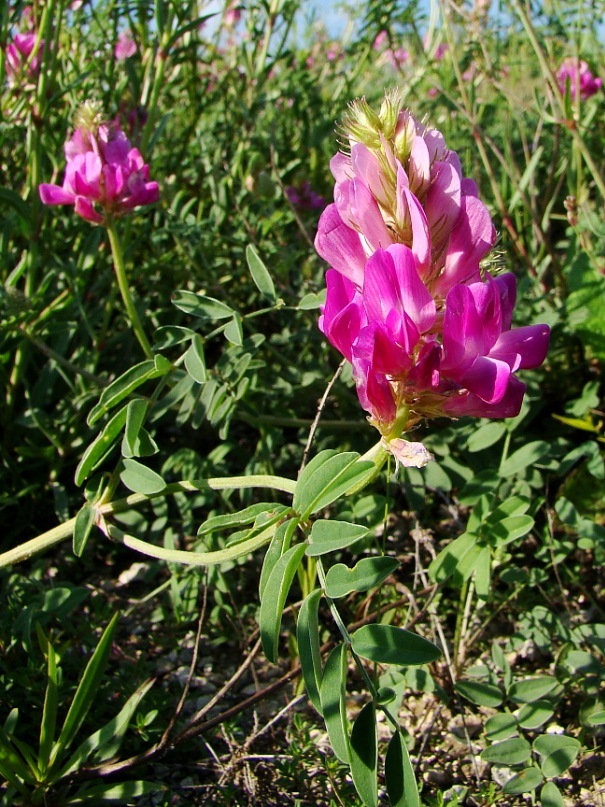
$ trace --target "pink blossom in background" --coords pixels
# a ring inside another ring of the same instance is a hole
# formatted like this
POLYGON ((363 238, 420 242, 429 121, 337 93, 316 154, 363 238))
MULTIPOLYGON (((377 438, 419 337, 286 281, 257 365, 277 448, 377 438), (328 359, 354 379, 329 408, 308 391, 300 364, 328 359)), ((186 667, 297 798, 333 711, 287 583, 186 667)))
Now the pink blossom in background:
POLYGON ((42 53, 44 46, 44 40, 40 40, 37 45, 37 35, 33 33, 17 33, 6 49, 6 61, 5 66, 11 85, 17 85, 23 80, 30 82, 37 81, 41 66, 42 53))
POLYGON ((557 79, 561 92, 565 95, 568 80, 569 82, 571 100, 575 100, 578 96, 578 92, 581 99, 585 100, 598 92, 602 86, 602 81, 600 77, 595 77, 585 61, 577 59, 573 57, 568 57, 562 63, 557 73, 557 79))
MULTIPOLYGON (((449 46, 446 44, 440 43, 437 47, 432 54, 432 59, 436 61, 442 61, 445 55, 449 50, 449 46)), ((432 46, 427 34, 423 40, 423 44, 425 52, 428 52, 432 46)))
POLYGON ((383 49, 389 42, 389 35, 386 30, 382 30, 376 37, 373 43, 373 49, 378 51, 383 49))
POLYGON ((240 21, 241 17, 241 9, 235 5, 230 5, 225 12, 224 19, 225 25, 229 27, 233 27, 240 21))
POLYGON ((409 51, 402 47, 395 49, 387 49, 384 54, 393 69, 400 69, 403 65, 409 61, 410 57, 409 51))
POLYGON ((335 180, 334 201, 322 212, 314 245, 331 267, 326 274, 327 294, 318 327, 351 364, 359 401, 388 444, 423 418, 440 416, 513 417, 520 411, 525 385, 515 376, 518 370, 538 367, 545 359, 550 333, 546 324, 511 328, 517 286, 512 273, 494 277, 481 266, 497 238, 489 211, 481 201, 475 183, 463 175, 458 154, 448 149, 441 133, 416 121, 407 110, 402 109, 398 94, 388 94, 378 115, 372 112, 364 100, 354 103, 341 129, 349 140, 349 152, 335 154, 330 165, 335 180))
POLYGON ((123 61, 132 56, 137 52, 137 47, 135 42, 132 37, 132 33, 128 30, 122 32, 119 36, 114 49, 115 58, 119 61, 123 61))
POLYGON ((67 161, 63 185, 42 183, 39 187, 40 199, 46 205, 73 205, 77 214, 94 224, 103 224, 109 219, 124 215, 134 208, 154 203, 159 199, 159 187, 157 182, 149 181, 149 169, 138 150, 132 147, 124 132, 116 125, 101 124, 94 128, 79 127, 64 147, 67 161))

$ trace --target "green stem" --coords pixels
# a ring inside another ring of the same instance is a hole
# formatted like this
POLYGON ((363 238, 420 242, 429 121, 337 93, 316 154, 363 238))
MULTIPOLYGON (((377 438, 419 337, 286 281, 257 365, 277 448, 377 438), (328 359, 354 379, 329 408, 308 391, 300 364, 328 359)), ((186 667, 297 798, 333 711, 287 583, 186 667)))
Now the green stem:
POLYGON ((171 549, 151 544, 126 533, 113 525, 109 524, 102 528, 110 539, 117 541, 128 547, 148 556, 168 562, 200 566, 217 565, 253 552, 270 541, 275 533, 277 525, 273 524, 251 539, 220 550, 200 553, 191 551, 171 549))
MULTIPOLYGON (((205 480, 189 481, 185 480, 168 485, 161 491, 152 495, 132 494, 122 499, 101 504, 95 509, 100 517, 129 510, 139 504, 155 499, 182 492, 198 492, 205 489, 216 490, 255 488, 267 488, 291 494, 295 492, 296 482, 282 477, 265 475, 251 475, 239 477, 211 478, 205 480)), ((60 525, 0 555, 0 568, 16 564, 33 556, 71 537, 75 528, 76 516, 60 525)))
POLYGON ((107 230, 109 237, 117 280, 123 301, 133 330, 145 354, 148 359, 153 359, 154 355, 145 333, 131 294, 126 273, 122 248, 114 221, 110 221, 107 225, 107 230))
POLYGON ((400 730, 398 722, 389 711, 378 702, 378 691, 372 679, 366 669, 361 659, 353 649, 351 636, 334 602, 326 593, 326 579, 321 558, 317 558, 317 564, 316 568, 320 584, 323 590, 326 601, 330 609, 331 614, 342 637, 345 644, 348 648, 362 677, 366 684, 372 698, 388 719, 396 730, 400 730))

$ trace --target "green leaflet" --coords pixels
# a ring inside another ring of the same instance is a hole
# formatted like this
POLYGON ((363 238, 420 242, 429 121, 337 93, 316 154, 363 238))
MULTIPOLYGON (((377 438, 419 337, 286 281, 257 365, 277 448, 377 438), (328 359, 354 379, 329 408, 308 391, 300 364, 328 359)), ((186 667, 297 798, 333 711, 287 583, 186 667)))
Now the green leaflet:
POLYGON ((274 284, 270 274, 254 246, 250 244, 246 247, 246 259, 253 281, 261 293, 273 304, 276 300, 276 293, 274 284))
POLYGON ((322 713, 320 691, 323 675, 319 639, 318 610, 323 591, 318 588, 309 594, 302 603, 298 616, 297 627, 297 640, 299 657, 304 681, 309 699, 318 712, 322 713))
POLYGON ((93 701, 100 681, 103 675, 108 658, 115 629, 119 615, 116 613, 103 633, 95 650, 87 665, 79 683, 58 739, 53 748, 49 767, 53 765, 55 761, 60 759, 63 750, 69 747, 84 720, 93 701))
POLYGON ((376 712, 375 704, 372 700, 362 708, 353 725, 350 742, 350 762, 352 778, 358 793, 367 807, 377 807, 378 803, 377 769, 378 759, 376 712))
POLYGON ((180 290, 173 293, 172 298, 173 305, 183 312, 195 317, 206 320, 218 320, 228 318, 232 316, 234 312, 231 308, 224 303, 216 299, 184 290, 180 290))
POLYGON ((284 605, 295 574, 305 552, 305 544, 301 543, 291 548, 279 558, 272 570, 264 590, 260 608, 259 623, 263 649, 268 660, 275 663, 277 659, 277 649, 284 605))
POLYGON ((159 354, 154 360, 147 360, 130 368, 105 388, 101 394, 99 401, 89 414, 87 420, 88 425, 92 426, 100 417, 118 404, 132 392, 148 380, 162 376, 172 370, 173 366, 169 361, 159 354))
POLYGON ((404 739, 400 731, 397 731, 390 740, 385 761, 385 775, 386 785, 391 807, 420 807, 420 800, 416 780, 404 739))
POLYGON ((75 476, 75 481, 76 485, 81 485, 90 474, 105 458, 113 448, 126 422, 127 414, 127 406, 124 406, 111 418, 100 433, 86 450, 76 469, 75 476))
POLYGON ((303 519, 327 506, 365 479, 369 474, 376 472, 374 463, 367 461, 359 461, 359 454, 352 452, 337 453, 331 450, 326 450, 321 452, 305 467, 298 480, 293 501, 293 506, 299 513, 303 519))
POLYGON ((360 656, 375 662, 385 664, 396 664, 400 666, 406 666, 426 664, 435 660, 441 656, 441 651, 436 645, 420 636, 404 629, 389 625, 371 624, 360 627, 351 637, 352 648, 360 656))
POLYGON ((498 765, 507 766, 519 765, 530 759, 531 755, 531 746, 524 738, 518 737, 512 737, 489 746, 481 752, 481 758, 487 761, 498 765))
POLYGON ((75 520, 73 535, 73 552, 78 558, 82 555, 94 524, 95 516, 95 508, 91 502, 86 502, 79 511, 75 520))
POLYGON ((318 520, 313 523, 310 535, 310 542, 306 550, 307 555, 313 557, 347 548, 368 534, 368 528, 347 522, 331 520, 318 520))
POLYGON ((261 572, 259 583, 259 595, 261 600, 267 583, 271 573, 278 559, 290 548, 291 538, 298 525, 297 519, 291 519, 279 525, 273 537, 265 555, 261 572))
POLYGON ((331 651, 326 663, 320 689, 321 708, 331 745, 337 757, 345 764, 349 764, 349 754, 348 723, 346 715, 346 685, 347 663, 347 651, 344 644, 339 644, 331 651))
POLYGON ((124 469, 120 474, 120 479, 127 488, 133 492, 148 495, 152 495, 161 492, 166 486, 166 484, 160 475, 151 469, 133 459, 123 459, 124 469))
POLYGON ((332 566, 328 571, 326 577, 326 594, 331 598, 337 598, 345 596, 354 591, 365 591, 376 586, 392 573, 400 565, 397 559, 384 556, 362 558, 352 569, 341 563, 332 566))

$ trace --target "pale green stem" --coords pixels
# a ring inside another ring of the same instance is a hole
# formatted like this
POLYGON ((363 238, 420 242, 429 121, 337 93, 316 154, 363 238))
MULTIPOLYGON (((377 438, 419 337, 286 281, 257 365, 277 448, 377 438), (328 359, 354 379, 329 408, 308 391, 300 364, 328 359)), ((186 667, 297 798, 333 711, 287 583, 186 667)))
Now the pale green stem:
POLYGON ((221 550, 200 553, 192 551, 171 549, 151 544, 126 533, 113 525, 109 524, 102 528, 110 539, 117 541, 134 550, 151 557, 168 562, 200 566, 217 565, 253 552, 269 542, 275 533, 278 525, 274 524, 252 538, 221 550))
POLYGON ((317 558, 317 574, 332 616, 341 635, 345 644, 348 648, 369 691, 372 698, 376 704, 384 713, 395 729, 399 731, 399 725, 397 720, 391 715, 390 711, 382 706, 378 701, 378 692, 372 679, 366 669, 361 659, 353 649, 351 636, 334 602, 326 593, 326 579, 321 558, 317 558))
MULTIPOLYGON (((99 504, 96 509, 98 515, 102 517, 114 513, 127 511, 137 505, 154 499, 181 492, 198 492, 205 489, 218 490, 253 488, 268 488, 291 494, 295 492, 296 482, 281 477, 264 475, 252 475, 239 477, 214 478, 196 481, 181 481, 168 485, 161 491, 153 495, 133 494, 117 501, 99 504)), ((12 565, 27 559, 71 537, 75 528, 76 516, 60 525, 0 555, 0 568, 12 565)))
POLYGON ((154 355, 144 330, 132 297, 126 273, 122 248, 114 222, 110 221, 107 225, 107 230, 110 242, 114 264, 115 271, 122 298, 133 330, 145 354, 148 359, 153 359, 154 355))

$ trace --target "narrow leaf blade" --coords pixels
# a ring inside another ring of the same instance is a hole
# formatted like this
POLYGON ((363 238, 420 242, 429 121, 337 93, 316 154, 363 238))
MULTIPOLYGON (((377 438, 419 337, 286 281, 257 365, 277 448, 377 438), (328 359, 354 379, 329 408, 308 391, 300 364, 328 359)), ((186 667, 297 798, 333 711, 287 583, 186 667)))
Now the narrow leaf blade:
POLYGON ((320 689, 321 708, 331 744, 335 754, 342 763, 349 764, 348 722, 346 715, 346 690, 347 652, 344 644, 339 644, 331 651, 326 663, 320 689))
POLYGON ((385 664, 396 664, 400 666, 418 665, 431 663, 441 656, 441 651, 436 645, 420 636, 404 629, 390 625, 372 624, 363 626, 356 631, 351 637, 353 650, 360 656, 374 662, 385 664))
POLYGON ((272 303, 276 301, 276 293, 274 284, 270 274, 254 246, 250 244, 246 248, 246 258, 253 281, 261 293, 272 303))
POLYGON ((397 730, 389 743, 385 761, 385 775, 387 791, 392 807, 420 807, 420 801, 416 779, 407 748, 401 732, 397 730))
POLYGON ((290 549, 279 558, 274 567, 266 584, 261 602, 259 621, 260 630, 263 649, 268 660, 274 663, 277 659, 278 642, 284 605, 296 571, 304 554, 305 544, 298 544, 290 549))
POLYGON ((374 702, 370 701, 362 708, 353 725, 350 743, 350 762, 352 778, 357 792, 367 807, 377 807, 378 803, 377 768, 378 756, 376 714, 374 702))
POLYGON ((316 589, 305 598, 299 611, 297 625, 297 641, 302 673, 309 699, 317 711, 321 714, 321 706, 320 691, 323 675, 319 639, 318 609, 322 594, 321 589, 316 589))

